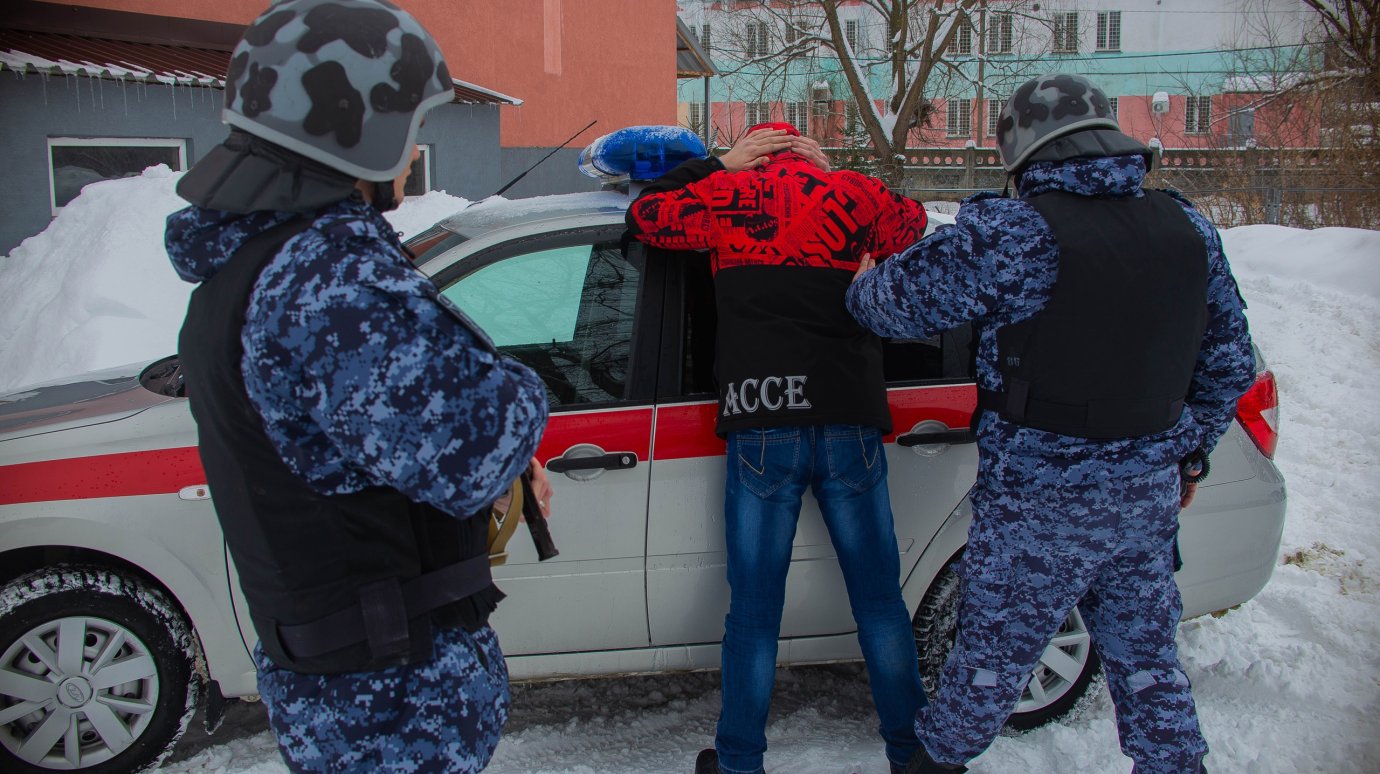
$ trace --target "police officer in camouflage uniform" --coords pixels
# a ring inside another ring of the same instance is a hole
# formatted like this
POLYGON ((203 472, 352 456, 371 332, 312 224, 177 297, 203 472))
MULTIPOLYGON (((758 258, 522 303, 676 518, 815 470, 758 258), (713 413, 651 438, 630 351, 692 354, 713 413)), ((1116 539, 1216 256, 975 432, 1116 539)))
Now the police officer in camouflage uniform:
POLYGON ((1240 298, 1216 229, 1184 200, 1141 187, 1153 153, 1119 131, 1104 93, 1079 75, 1052 75, 1030 80, 1015 93, 1000 115, 998 139, 1005 168, 1015 181, 1018 198, 978 195, 963 204, 954 223, 873 269, 862 267, 847 296, 848 309, 862 324, 883 336, 926 337, 970 321, 977 328, 979 474, 971 496, 974 516, 963 561, 959 632, 933 702, 917 714, 917 731, 924 747, 907 772, 959 771, 991 743, 1018 700, 1036 662, 1074 605, 1081 603, 1116 707, 1121 746, 1139 774, 1200 772, 1207 749, 1173 639, 1182 609, 1173 571, 1178 514, 1193 495, 1194 475, 1232 419, 1236 402, 1253 381, 1254 359, 1240 298))
MULTIPOLYGON (((380 0, 288 0, 272 6, 247 29, 227 73, 224 117, 232 133, 182 178, 177 191, 193 205, 168 217, 165 246, 180 277, 196 284, 180 340, 180 354, 210 490, 260 643, 255 651, 259 688, 283 757, 293 772, 474 772, 487 766, 507 718, 509 697, 506 665, 488 618, 503 596, 490 579, 487 552, 488 508, 530 464, 547 416, 544 389, 534 372, 499 355, 490 341, 418 271, 382 213, 396 206, 416 151, 415 136, 427 110, 453 99, 453 84, 435 41, 411 16, 380 0)), ((536 497, 550 499, 543 473, 534 467, 536 497)))

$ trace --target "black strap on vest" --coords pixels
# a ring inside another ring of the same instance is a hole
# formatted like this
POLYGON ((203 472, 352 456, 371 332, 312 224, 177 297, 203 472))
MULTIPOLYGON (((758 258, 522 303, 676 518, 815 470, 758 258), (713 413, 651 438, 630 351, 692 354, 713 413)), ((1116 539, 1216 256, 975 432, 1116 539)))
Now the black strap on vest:
POLYGON ((278 627, 279 639, 295 658, 311 658, 366 640, 373 658, 386 658, 406 654, 409 649, 409 621, 445 605, 477 593, 492 584, 489 559, 486 553, 416 577, 400 583, 397 578, 389 578, 360 587, 360 602, 312 622, 278 627))

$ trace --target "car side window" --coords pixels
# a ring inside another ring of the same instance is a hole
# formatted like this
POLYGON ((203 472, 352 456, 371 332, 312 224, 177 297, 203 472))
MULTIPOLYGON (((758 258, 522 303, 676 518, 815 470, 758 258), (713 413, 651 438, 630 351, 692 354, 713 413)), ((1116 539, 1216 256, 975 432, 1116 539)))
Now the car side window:
POLYGON ((887 385, 897 386, 910 383, 936 381, 972 381, 975 373, 974 342, 971 326, 965 325, 926 339, 883 339, 883 368, 887 385))
POLYGON ((642 272, 625 258, 617 241, 592 244, 577 244, 514 254, 476 269, 443 288, 441 293, 466 312, 493 340, 498 349, 532 368, 543 379, 551 408, 618 401, 627 395, 636 304, 642 272))

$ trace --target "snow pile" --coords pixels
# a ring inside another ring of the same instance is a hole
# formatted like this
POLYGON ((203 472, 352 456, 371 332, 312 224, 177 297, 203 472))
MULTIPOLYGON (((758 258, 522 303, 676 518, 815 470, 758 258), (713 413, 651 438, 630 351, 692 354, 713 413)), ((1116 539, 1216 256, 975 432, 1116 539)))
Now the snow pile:
MULTIPOLYGON (((176 340, 193 286, 180 280, 172 269, 162 244, 165 216, 187 205, 173 190, 180 175, 161 165, 147 169, 141 176, 90 184, 65 208, 45 231, 24 241, 0 263, 0 395, 24 386, 58 380, 89 371, 156 359, 176 351, 176 340)), ((404 234, 415 234, 469 203, 439 190, 406 201, 388 218, 404 234)))
POLYGON ((1252 225, 1233 228, 1223 232, 1226 252, 1235 269, 1246 268, 1249 274, 1265 274, 1353 293, 1361 293, 1380 300, 1380 231, 1346 228, 1321 228, 1312 231, 1273 225, 1252 225))

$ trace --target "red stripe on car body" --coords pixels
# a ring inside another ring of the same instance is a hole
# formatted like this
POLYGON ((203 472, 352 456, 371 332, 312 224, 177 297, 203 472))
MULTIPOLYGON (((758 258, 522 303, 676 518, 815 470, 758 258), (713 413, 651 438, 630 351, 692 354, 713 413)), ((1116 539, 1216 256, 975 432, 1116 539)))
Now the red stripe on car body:
POLYGON ((536 456, 543 464, 564 454, 571 447, 582 444, 596 445, 608 452, 634 452, 641 462, 646 462, 651 448, 652 409, 649 405, 630 409, 612 409, 572 412, 556 412, 551 414, 536 456))
POLYGON ((206 483, 197 448, 193 446, 42 461, 0 467, 0 505, 39 502, 175 493, 187 486, 206 483))
MULTIPOLYGON (((907 387, 888 389, 888 402, 895 430, 884 438, 885 442, 894 442, 896 436, 909 432, 914 425, 925 420, 939 420, 953 430, 968 427, 977 400, 975 384, 907 387)), ((671 460, 725 455, 726 443, 714 433, 718 407, 716 402, 661 405, 657 410, 654 460, 671 460)))
MULTIPOLYGON (((0 505, 175 493, 185 487, 206 483, 196 446, 174 448, 41 461, 0 467, 0 505)), ((726 443, 713 432, 718 408, 715 401, 664 405, 656 409, 656 434, 652 437, 652 407, 552 413, 536 456, 545 463, 579 444, 594 444, 609 452, 633 452, 644 462, 650 459, 669 460, 723 456, 726 443)), ((967 426, 977 400, 973 384, 948 386, 894 388, 887 393, 896 431, 884 439, 889 442, 921 421, 934 418, 955 429, 967 426)))

